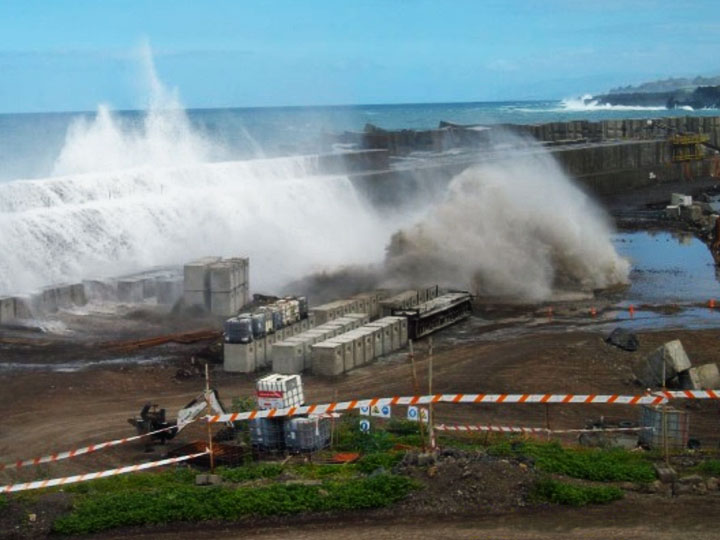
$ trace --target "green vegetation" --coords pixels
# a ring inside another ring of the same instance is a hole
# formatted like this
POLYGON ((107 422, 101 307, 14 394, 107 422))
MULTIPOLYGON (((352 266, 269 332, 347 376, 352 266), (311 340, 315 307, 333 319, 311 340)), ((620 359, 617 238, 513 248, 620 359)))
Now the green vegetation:
POLYGON ((189 485, 170 490, 166 489, 97 493, 94 497, 79 497, 72 513, 57 520, 54 525, 54 532, 66 534, 86 534, 116 527, 184 521, 198 521, 214 519, 231 520, 251 516, 265 516, 291 514, 307 511, 347 510, 387 506, 405 497, 416 485, 409 479, 390 475, 380 475, 347 482, 328 481, 321 485, 277 484, 260 488, 200 488, 189 485))
POLYGON ((704 461, 698 467, 698 471, 709 476, 720 476, 720 460, 712 459, 704 461))
POLYGON ((622 490, 613 486, 589 486, 575 485, 561 482, 551 479, 543 479, 536 483, 531 494, 531 499, 539 502, 541 501, 573 506, 582 506, 590 504, 605 504, 622 498, 623 494, 622 490))
POLYGON ((8 502, 7 497, 3 496, 0 496, 0 510, 3 510, 8 504, 8 502))
POLYGON ((282 464, 247 464, 240 467, 230 468, 221 467, 215 471, 225 480, 236 483, 240 483, 248 481, 266 478, 274 478, 280 475, 284 470, 282 464))
POLYGON ((537 468, 543 471, 591 481, 626 481, 647 483, 653 481, 656 477, 652 464, 641 455, 621 449, 608 449, 566 448, 556 443, 543 443, 531 441, 506 441, 488 447, 488 452, 492 455, 518 457, 524 456, 533 458, 537 468))

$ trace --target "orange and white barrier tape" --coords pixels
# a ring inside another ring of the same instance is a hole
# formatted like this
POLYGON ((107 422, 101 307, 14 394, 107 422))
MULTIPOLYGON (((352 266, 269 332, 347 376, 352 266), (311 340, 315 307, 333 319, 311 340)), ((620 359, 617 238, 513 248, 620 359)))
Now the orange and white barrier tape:
POLYGON ((434 430, 441 431, 464 432, 499 432, 522 433, 545 433, 548 431, 545 428, 531 427, 499 426, 487 425, 452 425, 440 424, 434 426, 434 430))
POLYGON ((686 390, 662 391, 654 392, 654 395, 659 395, 669 400, 672 399, 720 399, 720 389, 713 390, 686 390))
POLYGON ((185 461, 199 457, 208 454, 209 450, 204 452, 152 462, 106 470, 98 472, 88 473, 67 477, 0 486, 0 493, 8 493, 27 490, 38 489, 93 480, 153 468, 185 461))
POLYGON ((648 430, 652 430, 655 428, 649 427, 608 428, 562 429, 558 430, 536 427, 501 426, 485 425, 452 425, 440 424, 433 427, 435 430, 453 432, 498 432, 521 433, 589 433, 612 432, 628 432, 648 430))
POLYGON ((87 446, 82 448, 72 450, 20 461, 13 463, 0 464, 0 472, 6 469, 19 468, 30 466, 34 466, 46 463, 50 463, 71 458, 105 449, 150 436, 176 428, 175 425, 170 427, 161 429, 143 434, 87 446))
MULTIPOLYGON (((207 422, 228 422, 285 416, 328 413, 365 407, 404 405, 420 405, 434 403, 500 403, 511 404, 533 403, 594 404, 655 405, 667 402, 669 396, 648 394, 640 395, 556 394, 436 394, 432 395, 378 398, 314 405, 309 405, 277 409, 260 410, 211 416, 206 417, 207 422)), ((707 396, 718 400, 718 395, 711 391, 706 391, 707 396)), ((693 399, 702 399, 701 392, 695 391, 693 399)), ((683 393, 682 397, 690 397, 683 393)))

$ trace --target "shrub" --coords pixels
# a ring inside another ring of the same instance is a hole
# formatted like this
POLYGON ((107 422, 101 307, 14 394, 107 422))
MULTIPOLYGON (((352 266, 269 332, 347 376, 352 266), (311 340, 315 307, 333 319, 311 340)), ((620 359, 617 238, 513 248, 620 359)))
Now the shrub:
POLYGON ((590 504, 605 504, 619 499, 623 497, 623 492, 619 488, 612 486, 584 486, 565 483, 550 479, 544 479, 537 482, 534 487, 531 494, 531 499, 537 501, 542 501, 565 505, 576 506, 582 506, 590 504))

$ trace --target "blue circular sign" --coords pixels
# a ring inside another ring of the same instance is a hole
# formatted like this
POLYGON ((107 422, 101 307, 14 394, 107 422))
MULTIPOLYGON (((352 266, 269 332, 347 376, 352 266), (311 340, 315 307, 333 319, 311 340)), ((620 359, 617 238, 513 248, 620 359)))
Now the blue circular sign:
POLYGON ((367 420, 361 420, 359 426, 361 432, 368 433, 370 430, 370 422, 367 420))
POLYGON ((408 416, 412 418, 418 417, 417 416, 418 413, 416 408, 412 408, 408 410, 408 416))

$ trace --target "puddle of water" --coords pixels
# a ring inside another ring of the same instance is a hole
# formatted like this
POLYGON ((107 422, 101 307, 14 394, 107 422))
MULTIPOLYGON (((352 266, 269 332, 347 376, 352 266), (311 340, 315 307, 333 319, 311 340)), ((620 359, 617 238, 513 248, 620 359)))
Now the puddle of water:
POLYGON ((92 368, 102 368, 128 365, 137 366, 160 364, 168 358, 160 355, 151 357, 125 357, 99 361, 86 361, 80 360, 72 362, 56 363, 20 363, 12 362, 0 363, 0 373, 23 371, 42 371, 64 373, 69 373, 83 371, 92 368))
POLYGON ((634 232, 614 234, 613 242, 618 252, 632 262, 631 286, 627 293, 626 303, 676 304, 689 304, 706 303, 709 299, 720 298, 720 284, 717 279, 713 259, 706 245, 692 235, 679 233, 657 232, 634 232))

